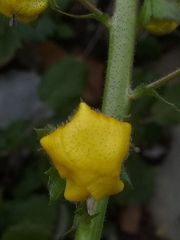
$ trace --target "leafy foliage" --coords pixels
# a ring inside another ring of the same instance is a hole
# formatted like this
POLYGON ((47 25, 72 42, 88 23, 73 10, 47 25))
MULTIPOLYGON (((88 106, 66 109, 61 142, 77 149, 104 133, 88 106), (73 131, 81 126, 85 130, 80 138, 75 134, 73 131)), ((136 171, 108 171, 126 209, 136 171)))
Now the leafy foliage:
POLYGON ((53 238, 52 233, 46 228, 36 224, 30 223, 21 223, 8 228, 3 234, 2 239, 3 240, 33 240, 31 239, 36 240, 42 239, 47 240, 52 240, 53 238))
MULTIPOLYGON (((69 57, 56 63, 42 73, 42 68, 38 64, 31 70, 43 75, 39 93, 41 100, 53 109, 54 114, 50 119, 46 119, 42 122, 19 120, 11 124, 5 129, 0 129, 0 155, 1 159, 0 166, 1 186, 2 192, 0 202, 0 227, 2 240, 37 240, 51 240, 59 217, 62 221, 61 232, 65 232, 72 217, 69 213, 69 209, 73 212, 74 208, 65 201, 59 204, 60 208, 59 213, 56 205, 49 205, 49 200, 46 188, 47 182, 47 176, 43 176, 45 171, 49 178, 48 185, 50 192, 50 203, 54 203, 63 198, 63 192, 65 181, 60 178, 57 172, 53 167, 48 170, 49 166, 48 160, 38 152, 39 146, 35 133, 32 129, 41 127, 51 122, 60 122, 67 117, 78 104, 86 85, 87 75, 86 66, 80 61, 69 57)), ((37 28, 19 23, 17 28, 9 28, 9 19, 0 15, 0 46, 0 60, 1 74, 10 70, 23 68, 16 60, 21 58, 19 50, 24 51, 24 47, 32 45, 36 46, 42 42, 52 41, 68 50, 70 55, 69 45, 76 44, 76 34, 73 22, 50 9, 39 19, 37 28)), ((148 96, 132 102, 131 111, 131 121, 133 125, 133 143, 140 147, 142 152, 144 147, 148 147, 154 144, 159 144, 168 125, 179 124, 180 120, 180 114, 174 109, 163 102, 148 96)), ((151 196, 154 185, 154 170, 142 157, 142 153, 137 155, 131 152, 132 156, 125 163, 126 171, 122 171, 121 177, 125 184, 125 191, 119 195, 114 196, 116 203, 123 205, 145 203, 151 196), (129 188, 132 182, 133 190, 129 188)), ((172 43, 179 43, 179 34, 168 36, 159 37, 148 35, 138 35, 137 42, 135 67, 133 74, 133 88, 141 84, 150 83, 160 76, 150 68, 144 70, 144 65, 150 61, 160 59, 166 51, 172 48, 172 43)), ((140 25, 144 26, 151 17, 162 19, 169 19, 178 22, 180 21, 177 1, 157 0, 145 0, 139 16, 140 25)), ((178 84, 158 90, 161 96, 168 101, 173 103, 180 109, 179 95, 180 89, 178 84)), ((38 140, 56 128, 48 125, 45 129, 37 129, 38 140)), ((66 11, 71 0, 56 0, 62 11, 66 11)), ((91 42, 90 38, 80 36, 84 45, 91 42)), ((98 0, 93 0, 92 3, 98 4, 98 0)), ((87 223, 91 219, 87 215, 87 223)), ((101 101, 94 103, 99 106, 101 101)), ((93 29, 90 24, 87 29, 93 29)), ((28 63, 30 59, 26 56, 28 63)), ((97 85, 99 84, 97 77, 97 85)))
MULTIPOLYGON (((166 106, 168 105, 161 101, 158 101, 153 107, 152 111, 154 119, 160 124, 179 124, 180 120, 180 112, 178 111, 174 108, 170 106, 166 106)), ((174 86, 169 87, 163 92, 162 97, 172 103, 178 108, 180 108, 180 100, 179 98, 180 86, 175 84, 174 86)))
POLYGON ((178 5, 178 3, 174 1, 164 0, 145 0, 140 13, 139 17, 139 21, 142 26, 145 26, 151 18, 164 19, 168 19, 176 22, 180 22, 180 15, 178 5))
POLYGON ((49 177, 48 182, 48 186, 50 201, 51 204, 61 200, 64 199, 64 192, 66 183, 65 180, 60 177, 58 171, 54 168, 56 167, 51 167, 45 174, 49 177))
POLYGON ((48 106, 55 110, 56 113, 66 116, 71 113, 72 106, 75 108, 80 101, 80 97, 85 87, 86 80, 87 76, 87 70, 83 63, 72 58, 68 57, 60 61, 55 64, 44 74, 41 85, 39 90, 39 94, 42 100, 48 104, 48 106), (64 106, 71 106, 70 109, 64 108, 64 106))
POLYGON ((148 167, 148 165, 143 162, 141 158, 134 154, 129 157, 127 162, 125 164, 127 171, 130 176, 131 180, 133 184, 133 189, 131 188, 125 188, 125 190, 121 193, 119 195, 115 196, 116 202, 117 200, 119 204, 124 205, 129 205, 143 203, 149 199, 152 194, 152 192, 154 188, 154 173, 152 169, 148 167))

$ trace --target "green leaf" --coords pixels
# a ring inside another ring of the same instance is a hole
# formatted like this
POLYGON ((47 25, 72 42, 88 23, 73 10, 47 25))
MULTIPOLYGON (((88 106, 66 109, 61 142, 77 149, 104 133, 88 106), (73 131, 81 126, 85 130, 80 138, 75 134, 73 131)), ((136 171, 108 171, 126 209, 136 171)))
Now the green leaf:
POLYGON ((67 39, 71 38, 75 36, 75 33, 72 27, 73 26, 69 26, 71 25, 65 23, 61 23, 58 27, 57 29, 57 33, 59 37, 63 39, 67 39))
POLYGON ((87 77, 87 71, 86 67, 82 62, 70 57, 68 57, 56 63, 47 71, 43 77, 40 87, 39 92, 40 98, 50 107, 55 110, 57 114, 60 114, 66 116, 70 114, 72 110, 78 105, 81 96, 85 88, 86 81, 87 77))
MULTIPOLYGON (((141 84, 148 84, 154 81, 154 79, 158 79, 159 78, 159 74, 157 74, 157 72, 150 71, 146 71, 140 68, 136 68, 135 70, 134 68, 133 75, 133 86, 132 86, 133 88, 137 87, 141 84)), ((153 50, 154 51, 158 51, 157 48, 153 48, 152 47, 152 45, 150 48, 150 45, 146 43, 145 42, 144 47, 142 46, 139 47, 144 48, 145 48, 145 46, 151 49, 149 50, 152 51, 152 48, 153 50)), ((154 39, 153 35, 152 37, 151 35, 149 38, 148 36, 148 40, 150 37, 150 39, 154 39)), ((146 53, 144 52, 142 52, 142 55, 146 55, 146 53)), ((148 60, 150 58, 149 54, 148 56, 148 60)))
POLYGON ((79 203, 76 209, 73 223, 74 228, 76 228, 80 225, 82 228, 86 228, 88 229, 91 225, 91 221, 100 214, 98 213, 94 213, 96 214, 90 215, 88 213, 87 207, 87 203, 86 201, 84 202, 79 203))
POLYGON ((53 240, 53 236, 50 230, 47 228, 31 223, 22 223, 10 227, 4 232, 2 236, 2 240, 53 240))
MULTIPOLYGON (((148 88, 140 86, 141 87, 137 87, 134 91, 132 99, 136 99, 143 96, 153 96, 167 104, 174 108, 177 112, 180 112, 180 111, 176 106, 175 104, 170 102, 166 100, 158 94, 155 90, 148 88)), ((176 92, 177 87, 175 90, 176 92)))
POLYGON ((38 26, 37 24, 36 28, 32 27, 30 24, 26 24, 19 22, 18 23, 17 33, 19 37, 21 40, 22 41, 27 43, 32 42, 42 41, 46 41, 48 36, 52 35, 55 30, 56 30, 57 24, 57 23, 53 21, 53 19, 49 17, 48 12, 47 13, 43 13, 42 17, 39 17, 37 21, 38 21, 38 26))
MULTIPOLYGON (((2 47, 0 47, 0 66, 4 65, 5 64, 13 58, 17 49, 21 46, 20 39, 18 36, 17 31, 15 28, 10 28, 8 25, 4 26, 3 25, 3 21, 5 20, 0 17, 1 26, 0 35, 0 46, 4 46, 2 47)), ((7 22, 4 24, 8 24, 7 22)))
POLYGON ((19 198, 24 198, 28 197, 35 191, 42 188, 43 185, 42 180, 41 180, 39 171, 36 169, 31 169, 27 168, 23 173, 23 175, 21 181, 14 187, 13 191, 13 195, 16 199, 19 198))
MULTIPOLYGON (((68 234, 78 228, 82 228, 87 230, 88 231, 91 227, 92 226, 91 223, 92 220, 100 214, 98 213, 94 213, 96 214, 90 215, 88 213, 87 206, 87 202, 85 201, 83 202, 81 202, 76 205, 76 210, 74 216, 73 224, 71 228, 62 235, 61 235, 60 239, 64 239, 68 234)), ((79 239, 81 238, 80 236, 79 239)))
POLYGON ((180 110, 178 110, 178 108, 172 103, 167 101, 156 92, 155 90, 151 89, 144 88, 144 92, 143 93, 144 95, 148 95, 153 96, 167 104, 174 108, 175 110, 179 112, 180 110))
POLYGON ((51 231, 54 229, 54 225, 56 220, 57 220, 58 215, 57 207, 54 205, 49 206, 48 203, 48 197, 44 195, 40 194, 42 195, 33 195, 26 200, 14 200, 4 202, 3 206, 1 210, 0 227, 2 231, 7 225, 11 225, 23 223, 31 223, 47 228, 51 231))
MULTIPOLYGON (((136 48, 136 56, 137 60, 144 63, 144 61, 148 61, 148 62, 152 60, 156 60, 161 57, 162 53, 162 45, 157 37, 156 37, 152 35, 147 35, 148 36, 144 37, 143 38, 138 40, 136 48)), ((156 79, 158 74, 152 71, 145 71, 143 68, 143 70, 140 68, 135 68, 133 72, 134 78, 138 75, 140 75, 141 79, 139 77, 139 83, 144 83, 144 79, 146 79, 150 78, 151 82, 153 80, 156 79), (151 80, 151 77, 153 79, 151 80), (154 79, 153 77, 154 74, 154 79)), ((147 83, 149 83, 150 81, 148 82, 147 80, 147 83)))
POLYGON ((49 177, 48 182, 48 187, 50 199, 50 204, 56 203, 58 201, 62 200, 64 197, 64 192, 66 183, 65 179, 62 179, 59 174, 55 167, 51 167, 45 174, 49 177))
POLYGON ((41 129, 35 129, 37 135, 37 139, 39 140, 44 137, 56 130, 56 129, 57 128, 52 125, 48 124, 47 126, 41 129))
POLYGON ((145 0, 140 12, 139 17, 139 21, 141 25, 142 26, 144 27, 148 22, 151 18, 164 19, 168 19, 173 21, 180 22, 180 12, 178 7, 179 7, 178 3, 174 1, 164 0, 145 0))
POLYGON ((147 201, 150 197, 153 191, 154 187, 154 173, 153 169, 143 162, 141 158, 136 154, 132 154, 125 163, 125 166, 130 176, 131 180, 133 184, 133 189, 127 188, 123 189, 125 190, 119 194, 114 196, 114 197, 118 204, 124 205, 137 204, 141 204, 147 201))
POLYGON ((131 188, 132 190, 133 187, 130 179, 125 167, 123 163, 121 171, 121 175, 120 178, 125 185, 126 186, 131 188))
POLYGON ((8 147, 13 149, 24 146, 29 147, 34 147, 35 135, 33 136, 32 132, 31 131, 31 124, 29 120, 25 120, 21 119, 13 122, 8 127, 6 131, 8 143, 8 147))
MULTIPOLYGON (((153 106, 152 110, 153 116, 156 121, 160 124, 179 124, 180 122, 180 114, 179 109, 178 111, 176 107, 173 108, 165 104, 161 101, 159 101, 153 106)), ((163 94, 162 97, 173 103, 174 103, 173 106, 177 105, 180 109, 180 100, 179 96, 180 90, 180 86, 176 85, 173 85, 173 86, 166 88, 166 89, 163 94)))
POLYGON ((58 6, 55 0, 48 0, 49 6, 52 7, 58 7, 58 6))
POLYGON ((57 5, 60 6, 61 10, 64 11, 67 9, 69 4, 72 0, 56 0, 57 5))
POLYGON ((8 140, 7 135, 5 130, 1 129, 0 130, 0 152, 2 150, 6 150, 7 152, 8 144, 8 140))

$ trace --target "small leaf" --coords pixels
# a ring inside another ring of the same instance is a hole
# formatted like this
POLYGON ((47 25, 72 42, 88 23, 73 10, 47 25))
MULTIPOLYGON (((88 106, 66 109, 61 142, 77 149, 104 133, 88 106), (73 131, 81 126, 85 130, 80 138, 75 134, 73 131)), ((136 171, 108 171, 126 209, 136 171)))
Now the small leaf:
POLYGON ((149 199, 152 194, 154 187, 154 170, 151 168, 146 164, 144 162, 140 157, 138 154, 132 154, 125 163, 125 167, 126 167, 131 178, 131 180, 133 184, 133 189, 127 188, 124 189, 121 193, 114 196, 118 204, 125 205, 136 204, 140 204, 145 202, 149 199))
POLYGON ((148 95, 151 95, 159 99, 165 103, 176 109, 176 111, 180 112, 180 110, 172 103, 167 101, 162 97, 154 90, 150 90, 152 91, 148 93, 151 93, 148 95))
POLYGON ((39 90, 40 98, 47 103, 48 106, 55 110, 57 114, 61 114, 64 118, 76 107, 79 102, 80 97, 84 91, 87 77, 87 69, 83 62, 77 60, 71 57, 66 58, 57 62, 48 69, 43 78, 39 90))
POLYGON ((166 19, 171 20, 176 22, 180 22, 180 15, 178 3, 174 1, 162 0, 145 0, 140 12, 139 17, 139 21, 141 25, 142 26, 144 27, 148 22, 151 18, 160 19, 166 19))
POLYGON ((50 8, 51 7, 58 7, 58 6, 55 0, 48 0, 50 8))
POLYGON ((77 206, 75 213, 75 214, 72 227, 66 232, 62 235, 61 235, 59 239, 63 239, 71 232, 77 229, 78 227, 83 228, 90 229, 91 225, 91 220, 92 220, 100 214, 98 213, 96 213, 92 215, 89 215, 87 211, 87 207, 86 202, 80 202, 77 206))
POLYGON ((71 38, 75 36, 75 33, 72 27, 73 26, 69 26, 71 25, 65 23, 61 23, 58 28, 57 31, 58 36, 63 39, 67 39, 71 38))
POLYGON ((50 204, 56 203, 58 201, 62 200, 64 197, 64 192, 66 183, 65 179, 63 179, 60 177, 58 172, 55 167, 51 167, 45 174, 49 177, 48 182, 48 187, 50 199, 50 204))
POLYGON ((121 176, 120 177, 123 182, 125 185, 126 186, 132 188, 133 188, 130 178, 128 174, 124 165, 123 163, 121 171, 121 176))
POLYGON ((87 206, 87 202, 81 202, 77 207, 75 213, 74 221, 73 224, 74 228, 76 228, 80 225, 82 226, 80 227, 86 228, 90 227, 91 223, 92 220, 100 214, 98 213, 94 213, 96 214, 90 215, 88 213, 87 206))
POLYGON ((53 132, 56 128, 52 125, 48 124, 45 128, 39 129, 35 129, 37 136, 38 140, 39 140, 44 137, 53 132))
POLYGON ((58 215, 57 209, 56 205, 48 206, 48 198, 47 196, 42 194, 40 195, 36 194, 35 196, 35 194, 30 196, 30 197, 26 199, 16 200, 5 201, 3 204, 1 211, 0 226, 0 230, 5 229, 5 227, 26 222, 35 224, 47 228, 51 231, 54 229, 54 225, 57 219, 58 215))
POLYGON ((21 40, 19 36, 18 35, 16 28, 10 28, 8 25, 8 29, 5 25, 3 28, 4 21, 3 23, 4 19, 2 18, 0 18, 1 25, 0 38, 0 46, 4 46, 0 48, 0 66, 2 66, 10 61, 14 56, 16 51, 21 45, 21 40))
POLYGON ((140 86, 141 87, 137 87, 134 91, 132 98, 132 99, 136 99, 143 96, 153 96, 167 104, 176 109, 176 111, 180 112, 180 108, 179 110, 173 103, 167 101, 156 92, 155 90, 140 86))
MULTIPOLYGON (((180 114, 176 107, 174 108, 177 110, 175 110, 167 105, 165 105, 162 101, 158 101, 153 107, 152 110, 153 116, 158 123, 161 124, 179 124, 180 122, 180 114)), ((173 102, 176 106, 180 106, 180 97, 179 99, 180 86, 176 85, 173 85, 173 86, 166 88, 162 96, 169 101, 173 102)))
POLYGON ((40 239, 47 240, 52 240, 53 238, 51 231, 46 227, 40 226, 42 225, 38 225, 31 223, 22 223, 10 227, 6 229, 2 236, 2 240, 40 240, 40 239))

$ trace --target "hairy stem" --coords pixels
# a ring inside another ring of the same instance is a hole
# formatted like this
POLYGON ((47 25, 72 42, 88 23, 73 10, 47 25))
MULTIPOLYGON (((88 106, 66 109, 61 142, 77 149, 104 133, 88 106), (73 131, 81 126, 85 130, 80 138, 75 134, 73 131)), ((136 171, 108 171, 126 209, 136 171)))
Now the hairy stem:
POLYGON ((151 83, 147 85, 142 85, 137 87, 136 89, 132 90, 129 96, 131 100, 137 99, 143 96, 147 95, 151 95, 155 94, 157 98, 157 94, 154 90, 166 84, 171 81, 180 76, 180 69, 177 70, 167 75, 166 76, 159 79, 158 80, 151 83))
MULTIPOLYGON (((108 61, 104 95, 103 101, 102 112, 108 115, 112 116, 116 118, 126 116, 128 115, 130 104, 129 93, 130 89, 131 77, 133 63, 134 49, 135 40, 136 24, 136 20, 138 0, 117 0, 115 3, 114 13, 109 31, 110 36, 108 61)), ((89 226, 89 229, 78 228, 75 240, 99 240, 101 237, 102 229, 107 206, 108 201, 108 197, 106 197, 96 202, 95 201, 93 209, 93 214, 97 213, 101 213, 91 221, 91 226, 89 226)), ((85 2, 87 1, 79 0, 81 2, 85 2)))
POLYGON ((169 74, 164 77, 161 78, 156 81, 149 84, 144 87, 150 89, 155 89, 162 86, 171 81, 180 76, 180 69, 179 69, 177 70, 176 70, 169 74))
POLYGON ((97 14, 101 14, 103 13, 92 4, 88 1, 86 0, 78 0, 81 4, 91 12, 97 14))
POLYGON ((132 70, 134 51, 135 40, 136 24, 137 0, 116 0, 116 6, 114 16, 112 20, 112 25, 110 31, 110 38, 109 55, 104 94, 103 105, 102 109, 105 114, 110 115, 117 118, 127 116, 129 111, 130 103, 129 95, 131 80, 132 70))

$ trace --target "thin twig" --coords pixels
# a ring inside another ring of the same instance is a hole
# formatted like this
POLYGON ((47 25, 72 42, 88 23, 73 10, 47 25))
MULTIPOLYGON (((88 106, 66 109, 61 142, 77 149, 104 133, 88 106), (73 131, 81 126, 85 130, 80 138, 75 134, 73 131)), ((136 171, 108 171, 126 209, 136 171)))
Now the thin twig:
POLYGON ((86 0, 78 0, 81 4, 91 12, 95 14, 101 14, 103 13, 92 4, 88 1, 86 0))
POLYGON ((180 76, 180 69, 179 69, 177 70, 176 70, 173 72, 169 74, 164 77, 161 78, 156 81, 149 84, 144 87, 147 89, 155 89, 162 86, 171 81, 180 76))

